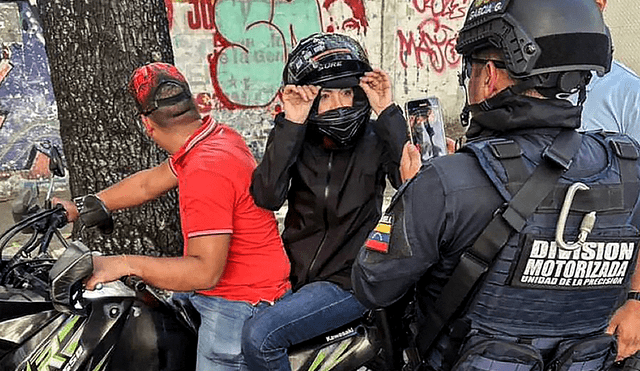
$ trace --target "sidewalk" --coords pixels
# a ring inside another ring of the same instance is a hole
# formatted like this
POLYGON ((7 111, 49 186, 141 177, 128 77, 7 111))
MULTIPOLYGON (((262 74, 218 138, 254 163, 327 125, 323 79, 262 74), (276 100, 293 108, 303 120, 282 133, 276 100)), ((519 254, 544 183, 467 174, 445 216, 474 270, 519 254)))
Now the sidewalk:
MULTIPOLYGON (((15 224, 12 213, 12 205, 16 197, 12 198, 6 198, 0 202, 0 233, 4 233, 15 224)), ((16 250, 26 242, 30 236, 30 234, 18 233, 6 246, 6 250, 2 251, 2 255, 3 259, 6 259, 14 254, 16 250)), ((62 236, 68 239, 70 236, 72 228, 72 224, 68 224, 60 230, 62 236)), ((54 195, 58 197, 69 199, 71 195, 67 189, 54 192, 54 195)), ((56 248, 60 248, 61 244, 55 235, 51 243, 51 247, 56 248)), ((47 192, 41 192, 37 203, 42 207, 44 198, 47 192)))

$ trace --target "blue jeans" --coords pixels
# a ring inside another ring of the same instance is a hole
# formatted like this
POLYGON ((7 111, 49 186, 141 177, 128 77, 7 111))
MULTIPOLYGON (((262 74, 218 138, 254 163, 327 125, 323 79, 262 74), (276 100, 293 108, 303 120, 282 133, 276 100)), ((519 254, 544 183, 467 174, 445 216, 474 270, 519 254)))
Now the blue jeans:
POLYGON ((201 324, 198 330, 197 361, 196 371, 240 370, 245 371, 250 370, 246 364, 241 349, 241 339, 242 329, 246 319, 252 317, 260 308, 243 301, 233 301, 218 297, 207 296, 196 294, 180 294, 180 299, 187 297, 201 316, 201 324))
POLYGON ((249 319, 245 323, 242 335, 242 348, 247 365, 251 371, 266 370, 291 370, 286 348, 315 337, 346 324, 360 317, 366 312, 366 308, 349 292, 332 283, 323 281, 307 284, 295 293, 289 292, 272 306, 262 309, 249 319))

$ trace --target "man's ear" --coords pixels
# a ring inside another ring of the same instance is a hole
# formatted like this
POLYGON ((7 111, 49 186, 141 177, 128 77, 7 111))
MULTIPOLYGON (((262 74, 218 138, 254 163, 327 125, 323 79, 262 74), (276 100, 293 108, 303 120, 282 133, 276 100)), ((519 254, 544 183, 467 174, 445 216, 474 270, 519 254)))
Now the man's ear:
POLYGON ((155 129, 152 120, 150 120, 147 116, 143 115, 142 114, 141 119, 147 133, 147 135, 151 137, 155 129))
POLYGON ((499 92, 497 87, 499 81, 499 77, 497 69, 492 62, 489 62, 484 64, 482 68, 484 73, 483 80, 485 95, 486 99, 491 98, 499 92))
POLYGON ((485 90, 487 94, 487 98, 491 98, 509 86, 513 85, 513 82, 506 70, 497 68, 493 62, 487 62, 483 68, 486 69, 485 86, 485 90))

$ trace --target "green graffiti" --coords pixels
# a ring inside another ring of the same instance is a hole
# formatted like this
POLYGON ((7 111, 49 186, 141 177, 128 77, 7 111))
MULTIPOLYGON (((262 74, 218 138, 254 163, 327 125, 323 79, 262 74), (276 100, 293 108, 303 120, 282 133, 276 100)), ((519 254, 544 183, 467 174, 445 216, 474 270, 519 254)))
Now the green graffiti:
POLYGON ((233 45, 221 51, 217 64, 217 82, 230 100, 238 104, 248 106, 264 106, 273 99, 280 85, 286 55, 290 50, 292 40, 298 40, 310 34, 321 30, 320 15, 317 0, 294 0, 290 2, 263 0, 242 1, 238 0, 220 0, 216 3, 215 14, 217 32, 233 45))

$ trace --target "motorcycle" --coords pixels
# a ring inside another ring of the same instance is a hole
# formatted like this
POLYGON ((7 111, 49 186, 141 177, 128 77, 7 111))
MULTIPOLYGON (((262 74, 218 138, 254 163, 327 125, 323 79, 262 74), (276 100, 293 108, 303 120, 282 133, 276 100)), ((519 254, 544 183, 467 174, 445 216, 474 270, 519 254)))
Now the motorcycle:
MULTIPOLYGON (((182 302, 174 299, 174 293, 152 287, 135 277, 125 277, 94 291, 83 291, 83 281, 92 274, 92 252, 80 241, 68 242, 59 231, 67 222, 65 211, 61 205, 51 206, 50 199, 54 176, 64 176, 64 167, 58 150, 53 146, 50 157, 51 183, 43 209, 35 203, 37 198, 27 194, 19 199, 13 208, 16 224, 0 235, 0 256, 18 232, 31 235, 12 255, 0 259, 0 370, 126 371, 131 370, 186 371, 195 369, 198 314, 182 302), (54 257, 51 246, 54 236, 58 239, 64 250, 58 258, 54 257)), ((384 310, 377 310, 354 322, 291 348, 289 357, 293 370, 414 370, 418 364, 409 362, 414 358, 400 333, 398 324, 404 317, 403 312, 390 322, 391 316, 384 310)))

